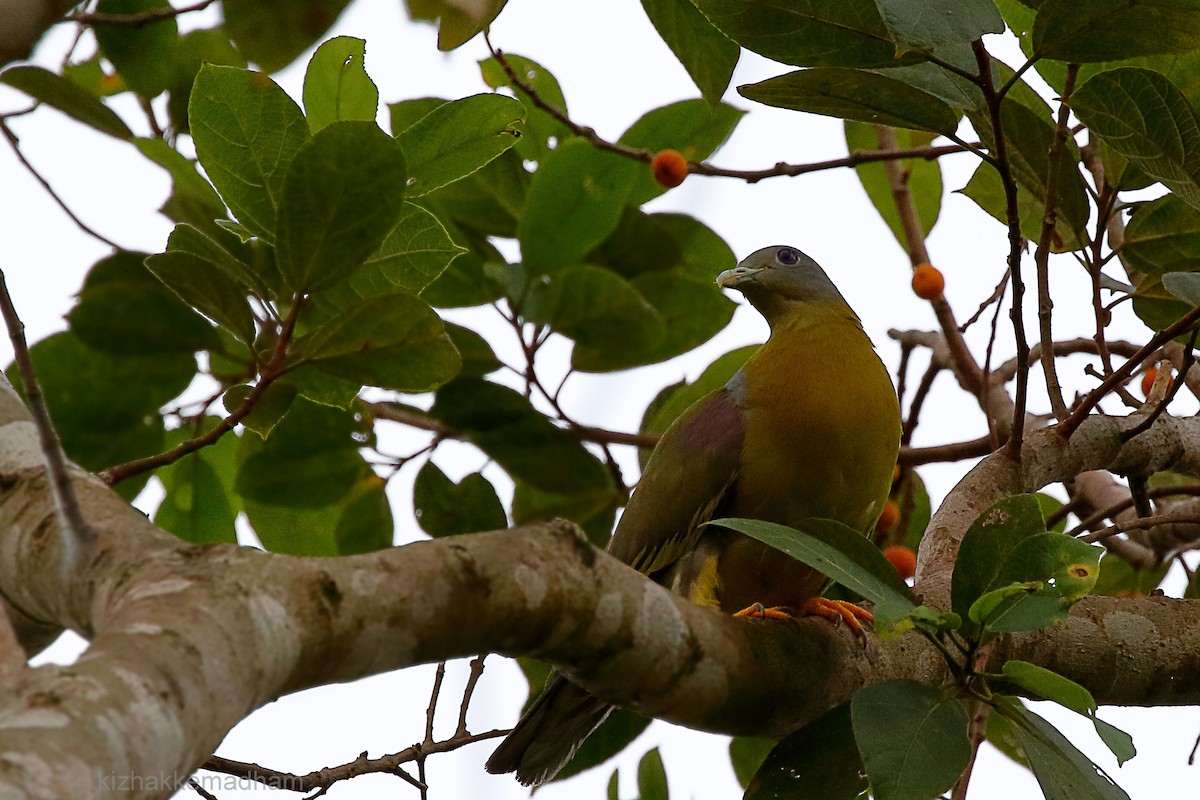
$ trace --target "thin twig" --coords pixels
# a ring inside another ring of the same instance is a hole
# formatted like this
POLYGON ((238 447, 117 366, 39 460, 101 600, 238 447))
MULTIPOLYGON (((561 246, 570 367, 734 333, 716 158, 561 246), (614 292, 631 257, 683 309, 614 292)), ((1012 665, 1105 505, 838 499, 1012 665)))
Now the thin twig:
POLYGON ((257 384, 253 387, 239 407, 218 422, 213 429, 202 435, 184 442, 170 450, 105 469, 96 474, 110 486, 135 475, 174 463, 185 456, 213 444, 230 431, 250 413, 274 381, 286 373, 286 362, 289 344, 293 336, 298 316, 304 301, 298 297, 293 300, 288 316, 285 320, 270 361, 262 370, 257 384))
POLYGON ((24 326, 17 313, 8 288, 4 272, 0 269, 0 309, 5 321, 30 410, 38 433, 39 444, 46 461, 46 469, 60 527, 63 533, 62 541, 64 570, 70 574, 80 555, 77 545, 88 545, 95 541, 96 533, 82 512, 68 471, 66 458, 52 422, 34 367, 24 332, 24 326))
POLYGON ((1006 267, 1005 272, 990 296, 984 300, 976 311, 967 321, 960 325, 958 329, 960 333, 964 333, 976 322, 980 319, 985 311, 993 304, 1001 301, 1007 289, 1010 273, 1006 267))
POLYGON ((106 237, 83 222, 60 197, 50 184, 25 157, 19 145, 19 140, 4 121, 0 118, 0 130, 4 135, 18 160, 51 197, 54 201, 75 224, 80 230, 116 250, 122 250, 121 246, 106 237))
POLYGON ((200 11, 214 4, 217 0, 203 0, 189 6, 174 8, 167 7, 157 8, 135 13, 123 14, 98 12, 69 14, 62 17, 59 21, 80 23, 89 25, 120 26, 138 28, 152 23, 174 18, 183 14, 200 11))
POLYGON ((931 388, 934 380, 941 369, 935 361, 931 361, 930 365, 923 374, 915 392, 909 408, 909 412, 905 419, 902 427, 901 444, 906 446, 910 441, 918 423, 921 410, 931 388))
POLYGON ((467 712, 477 684, 484 670, 486 654, 481 654, 470 661, 470 670, 460 706, 458 725, 455 736, 460 737, 469 735, 467 724, 467 712))
POLYGON ((1064 440, 1068 439, 1083 422, 1097 403, 1118 385, 1127 380, 1138 367, 1159 348, 1165 343, 1188 330, 1200 320, 1200 306, 1194 308, 1178 321, 1156 335, 1134 355, 1112 373, 1095 389, 1083 398, 1068 418, 1057 426, 1058 433, 1064 440))
POLYGON ((1038 314, 1040 339, 1043 346, 1041 361, 1052 412, 1059 422, 1068 415, 1057 373, 1053 350, 1050 344, 1053 340, 1051 319, 1053 304, 1049 284, 1049 256, 1058 218, 1057 198, 1060 170, 1068 136, 1069 99, 1074 87, 1079 68, 1078 64, 1068 64, 1064 89, 1060 101, 1059 113, 1055 135, 1050 151, 1041 234, 1035 250, 1035 263, 1037 272, 1038 314))
POLYGON ((1078 538, 1082 541, 1091 543, 1104 540, 1117 534, 1135 530, 1142 530, 1155 527, 1159 525, 1184 523, 1191 524, 1200 524, 1200 517, 1183 517, 1164 514, 1139 517, 1118 523, 1078 538))
MULTIPOLYGON (((742 170, 728 169, 701 162, 688 162, 688 172, 713 177, 727 177, 742 180, 752 184, 772 177, 793 177, 826 170, 856 166, 862 164, 898 159, 917 158, 931 160, 950 154, 969 152, 979 147, 979 143, 961 143, 957 144, 852 152, 846 157, 807 164, 776 163, 773 167, 756 170, 742 170)), ((654 156, 654 151, 632 147, 604 139, 592 127, 579 124, 556 106, 546 100, 529 84, 518 76, 501 50, 492 46, 485 33, 485 40, 492 54, 505 73, 513 87, 529 98, 534 105, 598 149, 614 153, 624 157, 648 163, 654 156)))

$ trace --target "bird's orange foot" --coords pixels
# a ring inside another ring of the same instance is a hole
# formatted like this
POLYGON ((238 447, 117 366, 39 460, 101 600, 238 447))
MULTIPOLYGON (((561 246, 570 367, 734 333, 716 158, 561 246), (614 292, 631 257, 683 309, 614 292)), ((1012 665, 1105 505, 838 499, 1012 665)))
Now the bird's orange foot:
POLYGON ((863 630, 863 623, 870 624, 874 622, 873 615, 868 611, 848 601, 834 600, 818 596, 805 601, 800 608, 800 615, 819 616, 838 624, 844 621, 848 628, 858 637, 865 638, 863 630))
POLYGON ((789 608, 780 606, 767 608, 760 603, 756 603, 735 613, 734 616, 739 617, 748 617, 758 619, 793 620, 795 616, 789 608))

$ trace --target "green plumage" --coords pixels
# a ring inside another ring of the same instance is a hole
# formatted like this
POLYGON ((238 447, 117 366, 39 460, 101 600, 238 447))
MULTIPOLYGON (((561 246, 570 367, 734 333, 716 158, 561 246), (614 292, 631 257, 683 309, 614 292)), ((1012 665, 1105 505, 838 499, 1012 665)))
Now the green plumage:
MULTIPOLYGON (((787 556, 741 534, 701 523, 720 517, 756 518, 788 525, 809 517, 835 519, 867 534, 880 515, 890 487, 900 436, 899 406, 890 378, 853 311, 817 264, 794 248, 778 246, 761 249, 718 277, 718 284, 741 291, 769 322, 772 335, 729 383, 693 404, 663 434, 607 548, 615 556, 698 603, 715 606, 732 613, 754 604, 797 607, 823 591, 827 578, 787 556)), ((523 784, 538 784, 552 778, 612 708, 554 673, 544 693, 487 762, 489 772, 515 772, 523 784)))

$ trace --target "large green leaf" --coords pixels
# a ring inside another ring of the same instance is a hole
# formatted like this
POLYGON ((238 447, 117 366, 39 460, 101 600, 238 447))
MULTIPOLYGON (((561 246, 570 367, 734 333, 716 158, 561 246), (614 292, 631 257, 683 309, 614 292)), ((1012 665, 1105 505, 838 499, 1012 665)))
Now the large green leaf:
POLYGON ((837 521, 822 519, 806 519, 795 528, 760 520, 744 519, 719 519, 708 523, 740 532, 765 543, 797 559, 888 611, 888 616, 897 616, 914 608, 911 591, 892 566, 862 534, 837 521))
POLYGON ((312 292, 344 280, 377 250, 400 217, 404 202, 405 158, 398 144, 371 122, 350 122, 333 123, 319 132, 297 152, 286 177, 279 206, 277 257, 279 269, 290 287, 298 293, 312 292))
POLYGON ((439 388, 431 414, 463 434, 509 472, 514 478, 551 493, 567 494, 608 488, 611 483, 606 468, 587 451, 576 437, 553 424, 518 393, 506 387, 478 379, 459 379, 439 388))
POLYGON ((254 234, 274 242, 277 209, 283 190, 285 174, 294 156, 308 138, 308 129, 301 110, 282 89, 265 75, 237 68, 205 65, 196 77, 189 106, 189 122, 198 157, 208 176, 240 223, 254 234))
POLYGON ((146 268, 181 299, 220 325, 243 342, 249 344, 255 340, 256 327, 247 299, 248 289, 222 267, 220 262, 237 261, 196 229, 181 223, 169 237, 167 252, 146 258, 146 268), (217 252, 224 253, 227 258, 222 258, 217 252))
POLYGON ((1200 269, 1200 211, 1171 194, 1138 208, 1126 227, 1124 244, 1121 249, 1122 258, 1136 270, 1145 274, 1160 274, 1168 272, 1186 272, 1200 269))
POLYGON ((612 486, 585 490, 574 493, 562 494, 543 491, 518 480, 514 488, 512 507, 513 523, 519 525, 558 518, 569 519, 578 524, 597 547, 605 547, 610 539, 616 510, 624 501, 612 486))
MULTIPOLYGON (((980 209, 1003 224, 1008 225, 1007 200, 1002 179, 994 167, 986 163, 979 163, 965 187, 959 191, 978 205, 980 209)), ((1029 241, 1035 242, 1040 240, 1045 214, 1045 197, 1018 183, 1017 191, 1018 223, 1022 236, 1029 241)), ((1066 215, 1058 214, 1050 244, 1052 252, 1067 252, 1081 249, 1088 244, 1083 229, 1074 229, 1074 223, 1066 215)))
POLYGON ((350 0, 223 0, 224 27, 241 52, 267 72, 275 72, 286 66, 321 38, 348 4, 350 0))
MULTIPOLYGON (((167 17, 142 25, 95 25, 93 31, 102 53, 115 67, 127 86, 142 96, 148 98, 154 97, 166 90, 172 77, 174 61, 174 49, 178 41, 178 27, 174 16, 167 17)), ((100 0, 96 8, 97 13, 126 15, 171 8, 168 0, 100 0)))
POLYGON ((799 0, 783 3, 766 0, 692 0, 709 22, 743 47, 780 62, 797 66, 848 67, 888 67, 920 60, 916 54, 897 59, 896 44, 875 0, 799 0))
POLYGON ((595 148, 588 142, 575 138, 562 143, 546 160, 533 176, 517 231, 525 268, 532 274, 546 273, 578 264, 583 256, 615 229, 640 171, 646 169, 645 165, 595 148))
POLYGON ((639 762, 637 773, 637 781, 639 800, 669 800, 668 783, 661 756, 657 748, 653 748, 645 754, 639 762))
MULTIPOLYGON (((912 202, 923 232, 929 234, 939 215, 943 188, 940 165, 937 159, 911 158, 901 162, 912 202)), ((857 165, 855 171, 869 198, 893 234, 902 245, 908 245, 884 163, 870 162, 857 165)), ((852 153, 876 151, 880 149, 878 133, 873 125, 848 120, 845 124, 845 133, 848 150, 852 153)), ((896 129, 897 147, 904 148, 928 145, 933 136, 901 129, 896 129)))
POLYGON ((1190 206, 1200 209, 1200 115, 1178 88, 1165 77, 1151 70, 1136 68, 1122 68, 1100 73, 1081 86, 1072 97, 1072 109, 1087 126, 1110 146, 1166 186, 1190 206))
POLYGON ((121 118, 96 96, 67 79, 40 67, 29 65, 17 65, 0 72, 0 83, 4 83, 29 95, 40 102, 59 110, 76 120, 101 132, 120 139, 131 139, 134 135, 121 118))
POLYGON ((317 507, 288 507, 263 503, 248 499, 244 503, 247 518, 263 546, 269 551, 302 556, 338 556, 375 551, 391 545, 393 537, 393 521, 383 479, 365 469, 340 501, 317 507))
POLYGON ((745 97, 768 105, 875 124, 947 134, 953 134, 958 124, 957 116, 948 104, 935 96, 880 73, 842 68, 812 68, 785 74, 756 84, 740 86, 737 91, 745 97))
POLYGON ((750 782, 743 800, 855 800, 866 795, 868 786, 852 727, 850 703, 843 703, 782 740, 769 754, 750 782))
POLYGON ((493 486, 481 473, 471 473, 455 484, 439 467, 429 460, 418 473, 414 483, 413 500, 415 514, 422 529, 433 537, 451 536, 470 532, 502 529, 507 527, 507 516, 493 486))
POLYGON ((1200 4, 1194 0, 1155 0, 1151 3, 1140 0, 1044 0, 1039 6, 1032 33, 1032 48, 1040 57, 1079 63, 1101 62, 1155 54, 1188 53, 1200 48, 1200 4))
POLYGON ((952 579, 952 610, 965 619, 970 606, 984 593, 997 585, 1002 568, 1008 557, 1022 541, 1047 530, 1037 498, 1028 493, 1006 498, 996 503, 974 521, 962 540, 952 579))
POLYGON ((850 703, 855 738, 875 797, 881 800, 926 800, 949 789, 960 777, 971 756, 971 746, 967 736, 968 714, 961 700, 943 695, 938 688, 909 680, 892 680, 864 687, 855 694, 850 703))
POLYGON ((144 266, 145 254, 121 251, 95 264, 85 279, 77 304, 68 316, 72 331, 88 346, 117 356, 179 353, 188 354, 215 346, 218 340, 213 327, 186 305, 144 266))
POLYGON ((741 51, 738 46, 710 24, 707 20, 689 0, 642 0, 643 9, 659 34, 688 73, 706 101, 716 105, 728 86, 741 51))
POLYGON ((959 0, 950 4, 940 0, 876 0, 884 22, 899 50, 931 50, 949 45, 971 42, 988 33, 1004 33, 1005 22, 991 0, 959 0))
MULTIPOLYGON (((725 104, 710 104, 702 100, 685 100, 648 111, 623 134, 618 143, 655 152, 669 148, 677 150, 688 160, 703 161, 713 154, 729 137, 745 112, 725 104)), ((632 204, 641 204, 663 193, 665 189, 654 180, 651 170, 645 169, 638 172, 637 184, 627 201, 632 204)))
MULTIPOLYGON (((237 436, 226 434, 214 444, 192 453, 173 463, 157 470, 155 474, 162 483, 165 495, 154 516, 155 525, 171 532, 188 542, 197 543, 223 542, 236 543, 235 521, 238 509, 232 489, 239 446, 237 436)), ((168 433, 166 445, 169 449, 211 429, 219 419, 215 417, 205 417, 201 426, 176 429, 168 433)))
POLYGON ((297 343, 305 359, 321 370, 356 383, 412 392, 428 391, 453 378, 461 368, 461 358, 446 334, 439 316, 416 296, 404 291, 369 298, 349 307, 297 343))
POLYGON ((529 319, 548 324, 557 332, 567 336, 586 347, 634 348, 649 342, 655 345, 665 337, 665 323, 655 310, 630 283, 614 272, 590 264, 564 268, 548 277, 548 281, 536 283, 522 311, 529 319))
POLYGON ((246 499, 260 504, 298 509, 311 509, 334 504, 346 496, 352 488, 369 470, 358 451, 364 445, 364 421, 354 414, 296 398, 287 412, 263 443, 255 436, 242 436, 242 453, 235 484, 236 491, 246 499))
POLYGON ((185 157, 163 139, 155 138, 136 138, 133 143, 143 155, 166 170, 171 177, 173 186, 172 194, 164 203, 161 210, 164 215, 178 223, 186 222, 203 230, 211 236, 230 238, 217 224, 217 220, 224 220, 227 214, 225 205, 211 184, 197 172, 195 161, 185 157))
MULTIPOLYGON (((189 133, 188 108, 191 93, 196 76, 205 63, 243 68, 247 65, 245 59, 234 46, 223 30, 219 28, 193 30, 180 37, 174 49, 174 61, 168 91, 167 110, 173 134, 189 133)), ((168 144, 162 139, 155 139, 163 144, 168 144)))
POLYGON ((438 22, 438 46, 440 50, 447 51, 453 50, 464 44, 489 25, 501 11, 508 0, 483 0, 473 3, 454 2, 450 0, 406 0, 410 15, 415 19, 438 22))
POLYGON ((303 100, 309 129, 315 133, 333 122, 347 120, 374 121, 377 113, 379 94, 377 88, 365 71, 365 40, 340 35, 325 42, 313 54, 305 74, 303 89, 303 100))
POLYGON ((421 196, 475 172, 515 145, 519 139, 526 110, 519 101, 499 94, 481 94, 442 104, 396 135, 404 151, 409 170, 408 191, 410 196, 421 196))
POLYGON ((1128 795, 1099 767, 1092 762, 1064 736, 1043 718, 1013 701, 998 697, 994 708, 1012 723, 1012 729, 1046 797, 1051 800, 1129 800, 1128 795))
MULTIPOLYGON (((491 88, 509 87, 526 106, 527 116, 524 135, 515 147, 522 158, 540 162, 554 149, 553 145, 574 135, 563 123, 548 112, 538 107, 523 90, 514 85, 498 61, 494 57, 479 62, 483 80, 491 88)), ((522 83, 537 94, 544 102, 566 115, 568 109, 561 89, 555 77, 544 67, 531 59, 507 52, 505 59, 522 83)))

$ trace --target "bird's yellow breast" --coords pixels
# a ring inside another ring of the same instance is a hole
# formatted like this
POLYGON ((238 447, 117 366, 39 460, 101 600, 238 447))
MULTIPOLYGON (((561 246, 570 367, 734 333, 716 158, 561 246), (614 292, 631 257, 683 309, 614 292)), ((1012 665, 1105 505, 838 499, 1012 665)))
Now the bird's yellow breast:
MULTIPOLYGON (((889 493, 900 435, 899 406, 890 378, 857 320, 848 314, 833 315, 804 327, 779 329, 744 367, 741 385, 745 430, 737 492, 730 516, 754 518, 792 525, 807 517, 834 519, 865 533, 871 530, 889 493)), ((818 593, 825 579, 800 564, 741 535, 729 538, 719 558, 720 606, 734 610, 755 602, 793 606, 818 593)))

